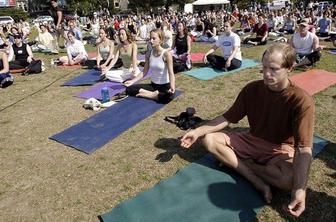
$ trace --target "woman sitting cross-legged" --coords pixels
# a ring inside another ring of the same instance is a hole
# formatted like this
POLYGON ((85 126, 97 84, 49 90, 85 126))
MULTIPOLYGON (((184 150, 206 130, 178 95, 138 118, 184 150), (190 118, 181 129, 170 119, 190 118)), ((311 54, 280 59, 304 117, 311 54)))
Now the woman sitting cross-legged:
POLYGON ((48 27, 43 24, 42 24, 38 27, 40 28, 38 36, 35 40, 36 40, 36 44, 32 45, 31 47, 34 53, 35 52, 40 51, 51 52, 54 47, 53 43, 54 39, 50 32, 49 33, 48 27))
POLYGON ((67 65, 74 65, 83 63, 88 59, 88 55, 86 51, 83 43, 79 40, 77 40, 73 31, 68 31, 67 36, 68 36, 68 40, 66 44, 67 54, 67 56, 63 56, 59 58, 59 60, 62 64, 67 65))
MULTIPOLYGON (((98 58, 85 61, 85 65, 90 69, 104 69, 110 64, 114 57, 114 42, 111 40, 107 38, 108 32, 106 29, 100 28, 99 33, 100 41, 97 46, 97 57, 98 58)), ((119 58, 112 68, 119 68, 122 66, 122 62, 119 58)))
POLYGON ((216 42, 214 46, 205 54, 204 59, 204 63, 209 63, 213 68, 218 69, 223 69, 227 71, 233 70, 241 67, 242 61, 242 57, 240 47, 240 38, 236 33, 232 32, 232 27, 235 23, 231 21, 224 22, 224 32, 219 38, 216 42), (223 56, 218 56, 213 54, 217 48, 221 48, 223 56))
POLYGON ((120 43, 117 47, 117 49, 113 59, 105 68, 102 68, 102 74, 101 79, 107 78, 108 80, 116 82, 123 82, 129 79, 136 77, 140 72, 138 67, 137 52, 137 46, 135 42, 134 43, 131 34, 124 28, 119 29, 119 37, 120 43), (117 63, 118 59, 122 60, 123 65, 120 69, 112 70, 111 69, 117 63))
POLYGON ((190 55, 191 49, 191 39, 189 35, 188 34, 187 28, 182 22, 178 22, 177 28, 178 28, 176 37, 175 38, 172 49, 174 50, 173 57, 173 65, 174 73, 182 72, 183 71, 190 70, 191 68, 191 59, 190 55))
POLYGON ((126 93, 131 96, 141 97, 151 99, 156 101, 160 103, 167 103, 171 101, 174 97, 175 89, 175 78, 173 70, 173 66, 172 57, 171 53, 167 50, 163 49, 161 45, 163 42, 163 35, 161 30, 157 29, 150 32, 150 41, 152 45, 152 51, 146 56, 146 60, 144 69, 143 73, 132 79, 125 82, 124 84, 127 86, 126 93), (150 84, 133 84, 141 79, 143 75, 147 75, 149 69, 152 73, 151 80, 152 80, 150 84))
POLYGON ((265 22, 264 16, 261 14, 259 14, 258 17, 258 22, 254 27, 252 31, 253 33, 252 35, 256 37, 248 37, 243 40, 243 41, 245 44, 258 45, 266 45, 267 43, 268 31, 268 27, 266 23, 265 22))

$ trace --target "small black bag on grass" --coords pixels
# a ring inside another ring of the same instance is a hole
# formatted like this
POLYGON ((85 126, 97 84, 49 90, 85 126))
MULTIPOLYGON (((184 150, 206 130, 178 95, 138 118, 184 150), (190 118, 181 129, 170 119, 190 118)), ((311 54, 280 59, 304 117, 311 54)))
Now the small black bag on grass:
POLYGON ((166 116, 164 120, 166 121, 174 124, 182 130, 184 130, 193 129, 197 127, 199 123, 201 123, 203 120, 199 117, 193 115, 197 112, 196 111, 195 108, 191 107, 188 107, 185 112, 181 112, 178 116, 166 116))
POLYGON ((43 70, 43 62, 40 60, 33 60, 27 67, 24 73, 25 74, 34 74, 41 73, 43 70))

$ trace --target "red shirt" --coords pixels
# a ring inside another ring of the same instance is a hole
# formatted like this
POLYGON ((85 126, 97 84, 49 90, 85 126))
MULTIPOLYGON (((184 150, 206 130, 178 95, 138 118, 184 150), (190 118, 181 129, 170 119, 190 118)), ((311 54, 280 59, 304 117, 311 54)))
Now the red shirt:
POLYGON ((268 27, 266 23, 265 23, 260 27, 259 28, 259 23, 255 25, 253 29, 253 32, 257 34, 257 37, 264 37, 267 31, 268 31, 268 27))
POLYGON ((114 28, 115 30, 119 30, 120 26, 119 22, 117 21, 115 21, 114 24, 114 28))

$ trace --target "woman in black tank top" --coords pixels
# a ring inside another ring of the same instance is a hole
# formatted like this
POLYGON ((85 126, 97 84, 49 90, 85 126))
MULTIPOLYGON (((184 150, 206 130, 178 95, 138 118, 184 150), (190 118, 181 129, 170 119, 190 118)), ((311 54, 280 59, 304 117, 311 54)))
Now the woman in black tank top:
POLYGON ((191 60, 190 56, 191 50, 191 39, 189 35, 188 36, 187 28, 182 22, 178 22, 177 27, 177 33, 172 49, 175 49, 175 53, 173 55, 173 63, 174 73, 176 73, 187 70, 191 69, 191 60))

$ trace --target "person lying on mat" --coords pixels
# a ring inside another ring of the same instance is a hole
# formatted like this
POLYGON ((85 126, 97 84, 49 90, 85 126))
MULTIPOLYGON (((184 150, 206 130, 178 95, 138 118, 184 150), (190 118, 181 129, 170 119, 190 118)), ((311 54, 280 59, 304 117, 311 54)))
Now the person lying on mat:
POLYGON ((10 70, 19 69, 23 69, 25 68, 33 61, 34 57, 33 53, 30 46, 27 44, 23 43, 22 35, 18 34, 13 36, 14 38, 14 44, 10 47, 9 58, 14 58, 14 60, 9 63, 10 70))
POLYGON ((173 53, 173 65, 174 73, 176 73, 191 69, 191 59, 190 55, 191 51, 191 39, 189 35, 188 36, 188 32, 187 28, 184 23, 180 21, 177 25, 177 34, 175 37, 172 48, 174 52, 173 53))
POLYGON ((314 102, 308 94, 289 80, 288 75, 292 71, 295 61, 295 51, 290 45, 282 43, 275 43, 266 49, 263 55, 262 62, 263 79, 249 83, 242 89, 233 105, 223 114, 206 124, 188 132, 181 139, 181 147, 190 148, 198 138, 201 138, 205 148, 225 165, 235 170, 252 183, 262 194, 267 203, 271 203, 272 197, 270 185, 282 189, 291 191, 291 200, 287 206, 288 213, 297 217, 305 210, 306 200, 306 189, 312 155, 313 130, 314 122, 314 102), (235 132, 223 130, 231 123, 237 123, 246 116, 250 125, 250 132, 235 132))
POLYGON ((154 100, 160 103, 167 103, 171 101, 174 97, 175 89, 175 78, 173 68, 172 56, 169 51, 162 48, 163 39, 164 39, 162 31, 159 29, 150 31, 150 41, 152 45, 152 50, 146 57, 146 59, 143 73, 132 79, 125 82, 126 90, 127 95, 146 98, 154 100), (152 72, 151 79, 152 80, 150 84, 133 84, 141 79, 145 75, 147 75, 149 70, 152 72))
POLYGON ((267 24, 265 22, 264 15, 260 14, 258 16, 258 22, 254 27, 252 31, 253 35, 250 37, 245 38, 243 42, 244 44, 259 45, 265 45, 267 44, 268 30, 267 24))
MULTIPOLYGON (((100 40, 97 46, 97 57, 96 59, 92 59, 85 61, 85 65, 90 69, 104 69, 110 64, 114 57, 114 41, 111 40, 107 38, 108 34, 108 29, 100 28, 99 32, 99 36, 100 40)), ((119 58, 116 63, 113 67, 114 68, 119 68, 122 66, 122 62, 119 58)))
POLYGON ((74 65, 83 63, 88 59, 88 55, 85 49, 83 42, 80 42, 82 41, 76 39, 75 34, 74 32, 70 31, 68 31, 67 36, 68 40, 66 44, 67 54, 67 56, 63 56, 59 58, 59 60, 62 64, 67 65, 74 65))
POLYGON ((293 67, 296 68, 310 66, 319 61, 321 57, 321 53, 320 52, 321 48, 319 45, 319 41, 318 37, 314 34, 308 31, 309 24, 308 23, 308 19, 301 19, 300 23, 299 24, 299 30, 294 33, 294 34, 289 41, 289 44, 295 49, 297 57, 295 66, 293 67))
POLYGON ((104 68, 102 68, 102 79, 106 78, 111 81, 118 82, 123 82, 136 76, 139 75, 140 71, 138 66, 137 53, 137 46, 129 32, 125 28, 121 28, 119 31, 119 37, 120 43, 117 47, 116 52, 112 61, 104 68), (123 65, 120 69, 112 70, 110 69, 115 66, 119 58, 123 64, 123 65))
POLYGON ((231 21, 224 22, 224 32, 219 38, 216 42, 214 46, 205 54, 203 59, 205 64, 209 63, 212 67, 216 69, 230 71, 241 67, 242 61, 242 57, 240 47, 240 39, 238 35, 232 31, 232 27, 235 23, 231 21), (219 48, 222 50, 222 56, 214 55, 214 51, 219 48))

